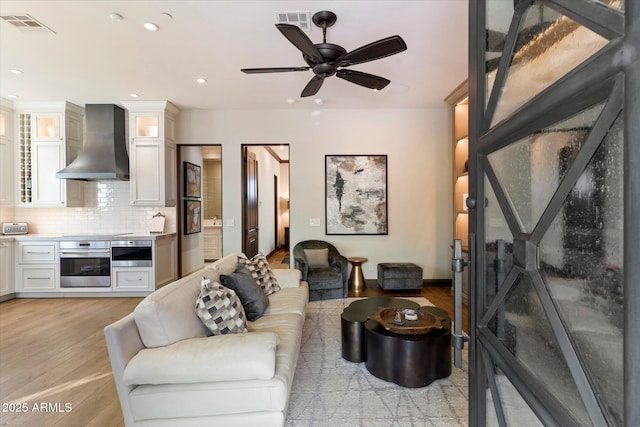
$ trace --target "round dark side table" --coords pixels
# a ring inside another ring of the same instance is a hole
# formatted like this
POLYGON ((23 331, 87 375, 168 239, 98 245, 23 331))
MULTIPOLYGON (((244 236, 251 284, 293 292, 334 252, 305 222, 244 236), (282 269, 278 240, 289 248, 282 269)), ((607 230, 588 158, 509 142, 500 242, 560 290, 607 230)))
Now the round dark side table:
POLYGON ((392 382, 405 387, 425 387, 437 379, 448 377, 452 372, 451 339, 451 322, 448 314, 445 310, 431 306, 424 306, 419 309, 447 319, 442 324, 443 328, 434 330, 423 334, 409 334, 395 333, 386 329, 375 320, 368 320, 365 324, 366 358, 365 366, 371 374, 381 379, 392 382))
POLYGON ((369 315, 375 314, 379 307, 389 307, 419 309, 419 304, 410 300, 385 296, 378 296, 359 300, 352 302, 349 306, 345 308, 341 316, 342 350, 342 357, 347 360, 353 362, 364 362, 366 358, 365 336, 364 325, 368 320, 369 315))

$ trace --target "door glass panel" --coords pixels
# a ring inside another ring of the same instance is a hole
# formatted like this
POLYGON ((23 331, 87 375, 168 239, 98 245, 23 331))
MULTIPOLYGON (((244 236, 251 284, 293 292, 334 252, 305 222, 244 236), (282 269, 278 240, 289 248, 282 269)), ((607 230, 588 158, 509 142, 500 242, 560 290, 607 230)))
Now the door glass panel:
MULTIPOLYGON (((526 10, 518 36, 514 53, 511 59, 506 80, 491 123, 492 127, 555 82, 575 68, 607 44, 607 39, 555 11, 536 2, 526 10)), ((491 78, 490 73, 486 79, 491 78)))
POLYGON ((601 400, 612 425, 622 425, 623 401, 623 209, 623 119, 618 119, 570 193, 561 210, 542 240, 540 247, 541 270, 570 335, 598 391, 596 394, 601 400))
POLYGON ((485 76, 486 84, 485 107, 493 86, 498 65, 502 56, 505 42, 512 18, 513 12, 513 2, 506 2, 503 0, 486 0, 486 40, 485 63, 485 76))
POLYGON ((598 3, 602 3, 604 4, 620 10, 624 10, 625 6, 625 1, 623 0, 597 0, 598 3))
POLYGON ((566 174, 573 159, 568 157, 562 153, 579 151, 595 121, 604 107, 603 102, 580 112, 569 118, 522 139, 489 155, 488 158, 500 182, 508 196, 515 212, 524 231, 531 233, 558 186, 566 174))
MULTIPOLYGON (((517 391, 516 389, 506 376, 500 373, 499 369, 495 367, 497 374, 494 376, 499 394, 501 398, 501 403, 507 426, 543 427, 542 423, 517 391)), ((486 393, 487 397, 487 411, 486 416, 487 426, 494 427, 499 426, 495 408, 493 404, 490 388, 488 388, 486 393)))
MULTIPOLYGON (((527 370, 545 386, 553 396, 567 408, 583 427, 592 425, 565 359, 555 337, 538 295, 528 274, 521 274, 509 292, 503 305, 504 311, 504 324, 505 338, 501 340, 505 346, 527 370)), ((488 327, 498 337, 500 309, 489 322, 488 327)))
POLYGON ((485 258, 487 261, 486 275, 487 295, 487 304, 491 304, 503 279, 511 269, 513 265, 513 237, 509 229, 505 218, 502 211, 499 206, 494 192, 487 177, 485 179, 486 198, 485 217, 486 253, 485 258), (503 245, 505 251, 499 251, 505 255, 498 256, 499 248, 503 245))

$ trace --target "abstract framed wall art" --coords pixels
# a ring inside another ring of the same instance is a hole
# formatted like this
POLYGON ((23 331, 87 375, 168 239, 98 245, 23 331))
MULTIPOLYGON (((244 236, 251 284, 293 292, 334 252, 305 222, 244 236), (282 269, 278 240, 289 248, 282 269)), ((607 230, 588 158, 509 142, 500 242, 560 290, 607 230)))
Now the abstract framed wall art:
POLYGON ((184 234, 187 235, 201 232, 201 200, 184 200, 184 234))
POLYGON ((188 162, 184 162, 184 197, 193 198, 201 198, 201 167, 197 165, 188 162))
POLYGON ((325 155, 325 205, 326 235, 388 235, 387 180, 387 155, 325 155))

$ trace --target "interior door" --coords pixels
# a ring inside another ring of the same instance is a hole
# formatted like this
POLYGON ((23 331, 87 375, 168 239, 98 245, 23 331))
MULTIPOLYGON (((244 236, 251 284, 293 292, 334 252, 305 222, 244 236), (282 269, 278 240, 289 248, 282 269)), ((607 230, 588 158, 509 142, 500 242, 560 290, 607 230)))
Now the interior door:
POLYGON ((640 28, 640 2, 551 0, 481 0, 470 2, 470 198, 470 260, 470 424, 510 426, 560 425, 569 426, 640 425, 638 360, 640 356, 638 302, 638 222, 640 114, 638 52, 640 28))
POLYGON ((243 210, 243 252, 247 257, 251 258, 259 252, 259 242, 258 238, 259 226, 258 197, 258 162, 255 155, 247 147, 243 147, 243 162, 244 176, 243 185, 244 189, 243 210))

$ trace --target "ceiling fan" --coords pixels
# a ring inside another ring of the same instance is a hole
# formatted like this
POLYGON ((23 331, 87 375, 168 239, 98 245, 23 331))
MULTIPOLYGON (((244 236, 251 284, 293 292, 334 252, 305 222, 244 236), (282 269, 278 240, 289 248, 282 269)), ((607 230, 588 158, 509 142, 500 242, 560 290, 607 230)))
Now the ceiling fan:
POLYGON ((245 68, 240 70, 245 73, 252 74, 303 71, 312 70, 315 75, 302 91, 301 97, 313 96, 318 92, 326 78, 334 75, 355 84, 376 90, 381 90, 390 83, 388 79, 370 74, 343 68, 379 59, 405 51, 407 47, 403 39, 397 35, 388 37, 371 43, 349 52, 339 45, 326 42, 326 30, 336 22, 337 16, 331 11, 321 11, 314 14, 312 18, 314 24, 323 29, 323 43, 314 44, 298 26, 287 24, 275 24, 279 31, 297 48, 302 52, 302 57, 309 66, 297 67, 259 68, 245 68))

